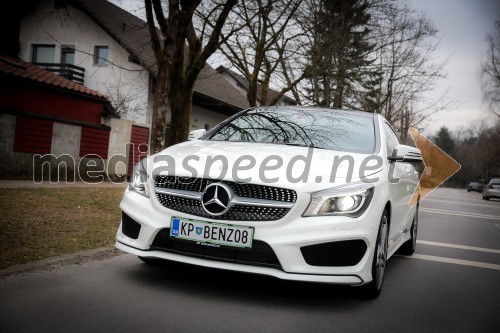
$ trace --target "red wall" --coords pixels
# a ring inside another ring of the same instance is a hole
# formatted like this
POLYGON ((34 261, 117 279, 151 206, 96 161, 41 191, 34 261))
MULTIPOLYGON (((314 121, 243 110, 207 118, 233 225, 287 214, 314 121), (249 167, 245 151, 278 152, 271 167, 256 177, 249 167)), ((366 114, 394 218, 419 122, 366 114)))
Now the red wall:
POLYGON ((0 106, 17 111, 39 114, 76 121, 97 124, 101 124, 101 119, 102 103, 55 92, 36 89, 28 86, 21 86, 17 84, 10 84, 0 83, 0 106))
POLYGON ((50 154, 51 150, 53 123, 54 122, 45 120, 18 116, 16 119, 15 138, 14 145, 14 151, 22 152, 46 154, 50 154))
POLYGON ((132 125, 131 136, 130 142, 131 141, 129 162, 128 169, 128 174, 131 175, 133 170, 133 166, 145 157, 147 156, 148 143, 149 133, 149 129, 143 127, 132 125))
POLYGON ((97 129, 85 127, 82 127, 81 137, 80 152, 80 156, 90 155, 94 156, 98 156, 104 159, 108 159, 108 151, 110 132, 109 130, 97 129))

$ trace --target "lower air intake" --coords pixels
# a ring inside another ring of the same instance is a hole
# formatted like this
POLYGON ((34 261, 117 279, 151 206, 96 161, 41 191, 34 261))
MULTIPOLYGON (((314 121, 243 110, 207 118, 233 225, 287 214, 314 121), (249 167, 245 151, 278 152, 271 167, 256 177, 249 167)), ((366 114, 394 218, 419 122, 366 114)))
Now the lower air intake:
POLYGON ((367 244, 362 240, 348 240, 346 241, 341 241, 318 244, 301 247, 300 249, 305 261, 308 265, 315 266, 331 267, 340 266, 354 266, 360 262, 367 250, 367 244))
POLYGON ((122 211, 122 233, 128 237, 133 239, 137 239, 139 235, 141 227, 141 225, 126 214, 122 211))

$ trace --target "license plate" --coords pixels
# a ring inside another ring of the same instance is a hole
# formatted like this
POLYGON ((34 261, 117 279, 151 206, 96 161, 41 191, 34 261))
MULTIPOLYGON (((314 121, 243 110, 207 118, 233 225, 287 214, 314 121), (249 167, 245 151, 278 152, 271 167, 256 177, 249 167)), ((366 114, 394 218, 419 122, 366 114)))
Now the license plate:
POLYGON ((216 246, 214 247, 226 246, 244 248, 252 248, 253 233, 254 231, 253 227, 239 226, 201 221, 174 217, 171 219, 170 236, 175 238, 197 242, 199 245, 216 246))

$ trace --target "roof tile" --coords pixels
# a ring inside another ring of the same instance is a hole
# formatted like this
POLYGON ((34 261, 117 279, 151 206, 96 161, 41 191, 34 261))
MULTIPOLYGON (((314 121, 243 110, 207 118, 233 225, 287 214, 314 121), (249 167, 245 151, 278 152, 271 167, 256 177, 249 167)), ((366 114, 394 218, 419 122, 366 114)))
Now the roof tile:
POLYGON ((108 100, 107 96, 77 83, 27 62, 7 56, 0 56, 0 72, 17 77, 23 78, 28 80, 35 81, 51 86, 62 88, 71 91, 108 100))

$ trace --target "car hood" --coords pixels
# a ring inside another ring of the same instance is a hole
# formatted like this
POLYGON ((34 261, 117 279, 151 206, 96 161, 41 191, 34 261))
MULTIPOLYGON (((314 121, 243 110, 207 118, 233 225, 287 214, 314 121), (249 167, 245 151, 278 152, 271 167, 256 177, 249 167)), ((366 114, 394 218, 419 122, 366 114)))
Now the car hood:
POLYGON ((375 158, 382 160, 380 156, 345 152, 323 149, 264 143, 230 142, 196 140, 174 145, 151 157, 148 166, 148 173, 155 175, 172 175, 184 177, 199 177, 265 184, 290 187, 289 184, 323 184, 319 187, 325 188, 324 183, 345 183, 350 176, 352 182, 360 180, 360 168, 364 160, 370 158, 369 168, 364 172, 363 177, 369 177, 381 171, 384 163, 378 163, 375 158), (248 169, 243 168, 249 165, 250 161, 255 161, 255 165, 248 169), (283 161, 282 165, 273 169, 279 160, 283 161), (332 177, 332 171, 334 164, 338 166, 332 177), (206 162, 211 160, 216 162, 211 164, 206 162), (265 169, 266 164, 270 169, 265 169), (377 163, 379 167, 374 167, 377 163))

